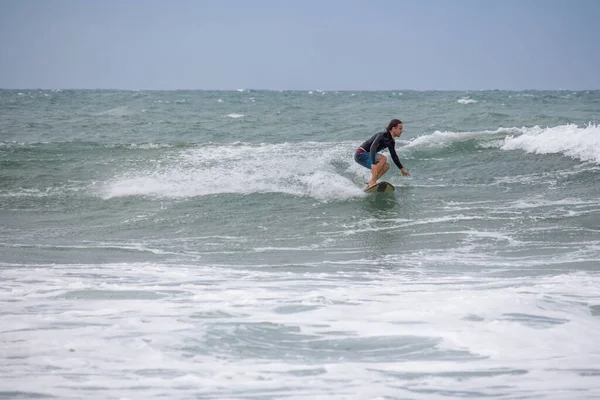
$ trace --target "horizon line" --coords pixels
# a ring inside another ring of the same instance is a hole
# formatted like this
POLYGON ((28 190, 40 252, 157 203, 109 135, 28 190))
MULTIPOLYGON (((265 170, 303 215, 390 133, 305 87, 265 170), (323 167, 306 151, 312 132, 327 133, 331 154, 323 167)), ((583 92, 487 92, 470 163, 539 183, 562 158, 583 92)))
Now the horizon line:
POLYGON ((190 89, 175 88, 171 89, 161 89, 143 88, 135 89, 113 88, 101 88, 103 87, 91 88, 82 87, 80 88, 52 88, 34 87, 8 88, 0 87, 0 90, 6 91, 29 90, 54 91, 127 91, 131 92, 150 91, 160 92, 177 91, 203 91, 226 92, 288 92, 317 92, 321 93, 330 92, 472 92, 495 91, 515 92, 534 91, 572 91, 576 92, 595 91, 599 91, 600 88, 590 89, 573 89, 569 88, 547 89, 534 89, 530 88, 522 89, 494 89, 490 88, 484 89, 273 89, 251 88, 225 89, 202 89, 198 88, 190 89))

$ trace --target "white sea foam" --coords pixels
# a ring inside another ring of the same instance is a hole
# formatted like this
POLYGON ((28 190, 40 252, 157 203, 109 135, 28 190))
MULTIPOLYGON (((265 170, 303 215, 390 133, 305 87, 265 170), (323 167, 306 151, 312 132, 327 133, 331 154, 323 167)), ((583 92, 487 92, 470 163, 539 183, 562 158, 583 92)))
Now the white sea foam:
POLYGON ((461 104, 470 104, 477 103, 477 101, 469 98, 470 97, 466 97, 458 100, 457 102, 461 104))
POLYGON ((506 134, 504 129, 500 129, 495 131, 484 131, 462 132, 438 131, 425 135, 417 137, 405 144, 405 147, 412 148, 442 148, 457 142, 461 142, 474 139, 477 140, 486 140, 482 142, 482 146, 489 146, 489 141, 503 138, 506 134))
POLYGON ((530 128, 521 128, 522 135, 512 135, 505 138, 505 143, 500 147, 504 150, 523 150, 530 153, 543 154, 562 154, 566 156, 584 161, 589 161, 600 164, 600 127, 592 124, 582 127, 572 124, 546 128, 537 126, 530 128))
POLYGON ((383 255, 358 271, 299 273, 261 268, 226 268, 197 265, 126 264, 27 266, 2 268, 6 289, 0 293, 6 311, 0 314, 3 390, 66 398, 103 399, 107 389, 114 398, 210 398, 270 397, 332 399, 395 398, 401 392, 414 399, 444 399, 453 394, 486 397, 542 397, 550 399, 596 397, 600 394, 598 383, 600 320, 589 310, 600 303, 597 274, 576 273, 524 278, 472 276, 457 273, 438 276, 400 273, 396 270, 373 270, 366 266, 387 260, 383 255))
POLYGON ((126 172, 106 185, 102 193, 105 198, 136 195, 142 195, 164 197, 188 197, 227 193, 249 194, 254 193, 283 193, 298 196, 305 196, 324 201, 336 199, 346 199, 364 195, 361 189, 349 179, 340 175, 331 162, 341 157, 338 153, 345 150, 332 146, 328 147, 320 145, 320 149, 313 149, 313 143, 293 144, 253 145, 240 143, 221 145, 210 145, 183 151, 174 162, 168 165, 158 165, 154 169, 126 172), (314 157, 307 159, 306 154, 312 152, 314 157))
POLYGON ((510 206, 511 208, 526 209, 544 207, 564 206, 568 206, 572 207, 574 206, 593 205, 599 204, 598 201, 593 201, 589 200, 585 201, 577 198, 565 198, 557 200, 550 200, 545 198, 541 196, 530 197, 532 198, 523 199, 513 202, 510 206))
POLYGON ((477 145, 482 148, 498 148, 509 151, 520 150, 537 154, 560 154, 583 161, 600 164, 600 127, 593 124, 582 126, 571 124, 543 128, 538 126, 528 127, 499 128, 496 130, 465 132, 436 131, 430 134, 417 137, 405 143, 406 148, 443 148, 455 143, 470 140, 478 140, 477 145))
POLYGON ((72 181, 67 184, 52 186, 41 188, 18 188, 11 190, 0 190, 0 198, 4 197, 12 199, 15 198, 38 198, 53 197, 68 194, 80 193, 88 191, 95 183, 87 183, 82 186, 82 182, 72 181))
POLYGON ((236 119, 241 118, 245 116, 244 114, 243 114, 232 113, 227 115, 228 117, 236 119))

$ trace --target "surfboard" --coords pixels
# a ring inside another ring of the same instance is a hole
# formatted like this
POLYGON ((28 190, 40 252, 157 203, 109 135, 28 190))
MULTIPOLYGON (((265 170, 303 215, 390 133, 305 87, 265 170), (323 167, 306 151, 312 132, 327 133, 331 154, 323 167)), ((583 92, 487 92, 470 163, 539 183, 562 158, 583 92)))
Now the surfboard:
POLYGON ((365 189, 364 190, 365 192, 370 193, 376 193, 393 192, 395 189, 393 185, 387 182, 383 181, 376 184, 365 189))

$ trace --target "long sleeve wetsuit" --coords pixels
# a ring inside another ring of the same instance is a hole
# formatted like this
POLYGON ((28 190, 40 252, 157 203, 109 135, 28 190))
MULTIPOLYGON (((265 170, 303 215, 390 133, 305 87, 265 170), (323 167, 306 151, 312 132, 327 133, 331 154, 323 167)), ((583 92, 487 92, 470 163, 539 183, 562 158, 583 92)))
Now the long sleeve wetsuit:
POLYGON ((372 163, 375 164, 376 162, 375 156, 377 152, 387 147, 394 162, 399 169, 403 169, 403 165, 400 161, 395 149, 395 141, 392 136, 390 132, 384 131, 385 132, 380 132, 374 135, 362 144, 360 147, 366 151, 370 153, 372 163))

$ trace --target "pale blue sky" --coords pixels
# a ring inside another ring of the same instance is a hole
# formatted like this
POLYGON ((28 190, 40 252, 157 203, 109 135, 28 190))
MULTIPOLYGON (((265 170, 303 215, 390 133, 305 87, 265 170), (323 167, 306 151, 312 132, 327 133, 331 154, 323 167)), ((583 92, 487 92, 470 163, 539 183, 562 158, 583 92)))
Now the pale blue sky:
POLYGON ((600 89, 600 0, 235 0, 0 0, 0 88, 216 89, 379 90, 412 89, 418 90, 543 89, 600 89))

